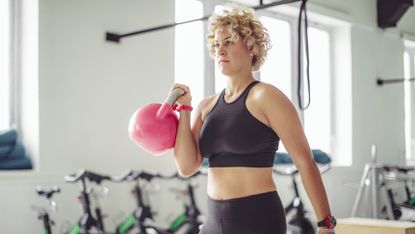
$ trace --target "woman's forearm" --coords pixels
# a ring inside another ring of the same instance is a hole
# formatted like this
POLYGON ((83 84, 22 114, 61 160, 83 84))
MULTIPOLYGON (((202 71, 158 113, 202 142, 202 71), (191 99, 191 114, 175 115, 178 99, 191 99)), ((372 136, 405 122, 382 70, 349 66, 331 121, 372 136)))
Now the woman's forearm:
POLYGON ((190 111, 181 111, 180 114, 179 122, 177 131, 175 144, 174 151, 174 156, 175 160, 179 173, 183 176, 189 176, 193 174, 199 167, 201 163, 201 159, 198 159, 197 147, 193 137, 190 125, 190 111))
POLYGON ((331 214, 326 192, 323 184, 320 171, 312 159, 309 163, 304 163, 299 169, 304 188, 310 200, 316 215, 318 221, 322 220, 331 214))

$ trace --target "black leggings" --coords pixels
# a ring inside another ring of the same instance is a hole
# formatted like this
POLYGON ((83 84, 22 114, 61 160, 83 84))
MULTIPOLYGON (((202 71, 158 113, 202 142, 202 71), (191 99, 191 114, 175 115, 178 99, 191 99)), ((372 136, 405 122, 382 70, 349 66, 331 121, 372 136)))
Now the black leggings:
POLYGON ((283 206, 278 194, 277 191, 273 191, 255 195, 227 200, 214 200, 208 197, 208 210, 207 219, 199 234, 286 234, 287 230, 286 218, 283 206))

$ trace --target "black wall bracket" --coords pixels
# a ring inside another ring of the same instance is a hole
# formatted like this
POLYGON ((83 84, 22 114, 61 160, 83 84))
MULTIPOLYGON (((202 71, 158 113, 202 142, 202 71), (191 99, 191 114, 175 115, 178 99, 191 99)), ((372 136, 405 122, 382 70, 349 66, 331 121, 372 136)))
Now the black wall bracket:
POLYGON ((376 82, 378 86, 381 86, 385 84, 397 83, 406 82, 404 81, 409 82, 415 81, 415 78, 410 78, 406 79, 402 78, 388 79, 387 80, 383 79, 382 79, 378 77, 376 82))
MULTIPOLYGON (((169 28, 174 27, 178 25, 194 22, 199 21, 203 21, 207 20, 210 16, 206 16, 199 18, 181 22, 172 23, 154 27, 136 31, 128 33, 121 34, 113 32, 106 32, 106 41, 117 43, 120 43, 121 39, 127 37, 155 31, 169 28)), ((260 5, 253 7, 251 7, 255 10, 259 10, 263 9, 280 5, 287 4, 299 1, 303 1, 301 0, 280 0, 282 1, 273 2, 268 4, 264 4, 260 0, 260 5)))

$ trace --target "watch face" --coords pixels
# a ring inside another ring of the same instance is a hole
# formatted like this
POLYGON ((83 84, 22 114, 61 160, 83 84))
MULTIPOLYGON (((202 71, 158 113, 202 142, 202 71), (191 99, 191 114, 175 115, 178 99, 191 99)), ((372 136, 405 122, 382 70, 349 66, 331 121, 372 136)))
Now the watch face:
POLYGON ((336 226, 336 220, 334 216, 331 216, 330 219, 330 223, 333 227, 336 226))
POLYGON ((335 227, 337 222, 334 216, 329 216, 327 217, 323 220, 318 223, 318 226, 321 227, 333 228, 335 227))

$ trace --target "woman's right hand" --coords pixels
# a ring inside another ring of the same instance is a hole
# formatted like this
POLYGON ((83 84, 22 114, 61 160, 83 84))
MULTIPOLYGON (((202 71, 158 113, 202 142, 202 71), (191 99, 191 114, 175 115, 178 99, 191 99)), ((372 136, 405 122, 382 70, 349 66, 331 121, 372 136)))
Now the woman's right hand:
POLYGON ((170 92, 176 88, 181 88, 184 92, 184 94, 177 99, 175 103, 175 104, 182 105, 191 105, 192 98, 191 95, 189 87, 185 85, 177 83, 175 83, 170 90, 170 92))

